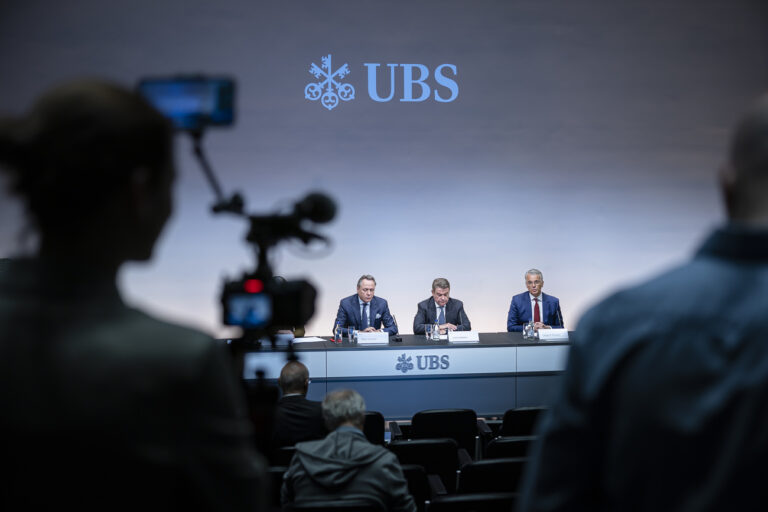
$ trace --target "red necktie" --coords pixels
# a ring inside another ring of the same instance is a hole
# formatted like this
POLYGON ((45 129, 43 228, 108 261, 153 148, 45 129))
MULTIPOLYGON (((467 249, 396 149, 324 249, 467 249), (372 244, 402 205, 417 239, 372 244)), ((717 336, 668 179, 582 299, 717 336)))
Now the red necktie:
POLYGON ((534 323, 540 322, 540 314, 538 304, 538 298, 534 298, 534 310, 533 319, 534 323))

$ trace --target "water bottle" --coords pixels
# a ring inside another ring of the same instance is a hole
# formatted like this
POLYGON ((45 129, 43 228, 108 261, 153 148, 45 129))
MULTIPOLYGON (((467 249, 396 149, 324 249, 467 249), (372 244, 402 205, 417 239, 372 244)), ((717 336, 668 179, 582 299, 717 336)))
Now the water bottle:
POLYGON ((339 323, 337 323, 334 330, 334 336, 333 341, 337 343, 341 343, 342 341, 342 332, 341 327, 339 323))
POLYGON ((440 331, 438 323, 436 319, 433 325, 432 339, 436 341, 441 339, 440 338, 440 331))
POLYGON ((532 321, 524 325, 523 330, 523 338, 528 340, 533 339, 534 339, 535 328, 534 327, 534 322, 532 321))

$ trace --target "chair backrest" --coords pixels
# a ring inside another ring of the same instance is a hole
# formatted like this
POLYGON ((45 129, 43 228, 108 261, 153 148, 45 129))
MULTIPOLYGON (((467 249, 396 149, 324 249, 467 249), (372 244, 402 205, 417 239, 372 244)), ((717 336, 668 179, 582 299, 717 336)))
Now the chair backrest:
POLYGON ((436 409, 417 412, 412 418, 412 435, 414 439, 449 437, 455 440, 461 448, 467 450, 471 457, 475 459, 475 439, 477 435, 477 417, 475 411, 468 409, 436 409))
POLYGON ((385 421, 382 413, 375 411, 366 411, 365 416, 364 433, 366 437, 372 444, 385 445, 385 421))
POLYGON ((512 512, 514 508, 517 496, 515 493, 479 493, 477 494, 467 494, 447 495, 439 497, 431 501, 429 508, 429 512, 512 512))
POLYGON ((520 457, 527 457, 531 445, 537 436, 510 436, 508 437, 497 437, 489 442, 485 450, 484 457, 488 459, 520 457))
POLYGON ((268 473, 270 481, 270 487, 271 491, 270 496, 272 509, 279 509, 281 501, 281 491, 284 473, 287 471, 287 467, 281 466, 272 466, 268 468, 268 473))
POLYGON ((448 492, 453 492, 456 487, 456 472, 458 468, 458 446, 455 440, 448 438, 437 438, 433 439, 422 439, 400 440, 391 441, 388 448, 396 455, 401 464, 416 464, 422 466, 428 474, 435 474, 439 476, 448 492))
POLYGON ((525 407, 521 408, 507 410, 503 416, 502 425, 499 432, 499 436, 527 436, 535 434, 536 423, 542 413, 546 411, 546 407, 525 407))
POLYGON ((349 512, 386 512, 385 506, 376 500, 346 499, 338 499, 334 500, 314 500, 310 502, 303 502, 287 504, 281 509, 285 512, 297 511, 316 512, 334 512, 338 511, 349 512))
POLYGON ((283 466, 288 467, 294 454, 296 450, 294 446, 287 446, 275 449, 271 458, 271 464, 275 466, 283 466))
POLYGON ((423 512, 426 506, 426 502, 431 496, 427 474, 423 466, 415 464, 401 464, 402 470, 408 484, 409 491, 416 503, 419 512, 423 512))
POLYGON ((472 462, 463 466, 460 471, 459 475, 457 492, 461 494, 474 493, 501 492, 517 492, 523 469, 527 459, 523 458, 508 458, 504 459, 489 459, 472 462))

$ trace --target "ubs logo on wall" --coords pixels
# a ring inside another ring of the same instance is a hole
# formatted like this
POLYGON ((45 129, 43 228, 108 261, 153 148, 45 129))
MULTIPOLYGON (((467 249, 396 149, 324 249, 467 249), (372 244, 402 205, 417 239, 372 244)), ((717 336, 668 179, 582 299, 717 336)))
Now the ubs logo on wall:
MULTIPOLYGON (((416 355, 416 367, 421 370, 429 370, 448 369, 450 365, 448 355, 444 355, 440 356, 436 355, 416 355)), ((397 363, 395 367, 396 371, 401 371, 403 374, 414 369, 414 365, 412 356, 408 356, 404 353, 397 358, 397 363)))
MULTIPOLYGON (((452 64, 442 64, 436 67, 432 75, 434 85, 427 82, 430 77, 430 69, 424 64, 403 64, 391 63, 385 64, 389 71, 389 84, 388 95, 382 96, 377 85, 378 73, 382 63, 364 63, 367 73, 367 92, 370 99, 379 103, 392 101, 398 93, 400 102, 421 102, 431 100, 440 103, 450 103, 458 97, 459 90, 457 82, 449 76, 457 77, 457 67, 452 64), (398 77, 402 77, 402 88, 397 88, 398 77), (417 96, 413 95, 415 89, 419 91, 417 96)), ((311 64, 309 71, 318 81, 307 84, 304 90, 305 98, 312 101, 319 100, 321 105, 330 111, 339 105, 340 100, 345 102, 355 99, 355 89, 353 85, 341 81, 351 73, 347 62, 334 71, 332 63, 332 54, 321 57, 321 65, 311 64)))

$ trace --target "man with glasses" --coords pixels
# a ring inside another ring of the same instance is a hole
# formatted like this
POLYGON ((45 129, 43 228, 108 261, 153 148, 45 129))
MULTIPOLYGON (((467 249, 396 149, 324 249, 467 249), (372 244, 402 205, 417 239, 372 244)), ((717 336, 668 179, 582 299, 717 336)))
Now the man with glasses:
POLYGON ((543 293, 542 289, 544 282, 542 272, 536 269, 531 269, 525 273, 525 283, 528 291, 514 296, 511 302, 507 320, 507 332, 521 332, 525 323, 534 322, 534 330, 556 328, 563 328, 564 324, 558 298, 543 293))

